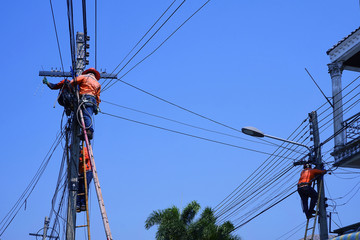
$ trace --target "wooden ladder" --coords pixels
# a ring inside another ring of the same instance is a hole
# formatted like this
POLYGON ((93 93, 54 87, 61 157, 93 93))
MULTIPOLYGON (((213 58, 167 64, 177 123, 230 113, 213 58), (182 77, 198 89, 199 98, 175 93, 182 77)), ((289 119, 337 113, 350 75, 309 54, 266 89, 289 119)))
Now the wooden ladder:
POLYGON ((94 182, 98 200, 98 202, 102 218, 105 231, 106 237, 107 240, 113 240, 108 219, 103 198, 102 195, 101 189, 98 177, 94 158, 92 148, 89 141, 86 131, 85 124, 82 111, 79 111, 81 121, 82 129, 84 135, 85 141, 87 147, 88 153, 89 156, 92 169, 94 182))
MULTIPOLYGON (((315 231, 316 223, 318 215, 320 199, 322 188, 322 180, 321 180, 319 192, 318 191, 318 196, 316 208, 316 212, 314 217, 314 221, 312 227, 309 227, 309 223, 311 218, 308 218, 307 220, 305 232, 304 236, 304 240, 307 240, 307 234, 309 230, 312 230, 311 237, 309 240, 313 240, 315 231)), ((315 186, 315 181, 314 184, 315 186)))
POLYGON ((86 166, 86 160, 84 150, 84 149, 85 144, 83 140, 82 144, 82 148, 83 170, 83 177, 79 177, 79 179, 83 178, 84 180, 84 193, 77 194, 80 195, 85 195, 85 200, 86 214, 86 218, 87 224, 85 225, 80 225, 75 227, 78 228, 87 227, 88 239, 89 240, 91 240, 90 229, 89 209, 88 200, 88 189, 87 185, 86 166))

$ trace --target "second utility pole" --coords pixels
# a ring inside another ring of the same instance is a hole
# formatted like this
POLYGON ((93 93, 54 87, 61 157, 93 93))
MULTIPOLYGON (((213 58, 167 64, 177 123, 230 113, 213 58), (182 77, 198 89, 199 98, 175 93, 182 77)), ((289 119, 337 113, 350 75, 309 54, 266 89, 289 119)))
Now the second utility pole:
MULTIPOLYGON (((323 177, 322 175, 321 179, 317 179, 317 190, 322 189, 320 193, 319 210, 320 235, 320 240, 327 240, 328 238, 327 215, 325 203, 325 193, 323 177)), ((310 127, 312 131, 313 138, 314 144, 314 153, 316 169, 318 169, 322 170, 323 168, 322 158, 321 153, 320 138, 318 125, 317 114, 317 113, 318 112, 314 111, 309 114, 310 120, 310 127)))

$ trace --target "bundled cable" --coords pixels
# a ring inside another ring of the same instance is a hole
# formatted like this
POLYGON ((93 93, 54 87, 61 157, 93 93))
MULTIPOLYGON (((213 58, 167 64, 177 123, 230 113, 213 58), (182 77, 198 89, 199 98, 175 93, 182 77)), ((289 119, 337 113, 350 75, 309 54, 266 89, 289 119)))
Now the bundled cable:
POLYGON ((62 140, 64 136, 64 131, 61 131, 56 137, 50 149, 47 153, 36 173, 24 191, 16 202, 6 215, 3 218, 0 223, 0 236, 2 236, 5 231, 14 219, 22 207, 30 196, 40 179, 46 168, 53 154, 59 145, 62 140))

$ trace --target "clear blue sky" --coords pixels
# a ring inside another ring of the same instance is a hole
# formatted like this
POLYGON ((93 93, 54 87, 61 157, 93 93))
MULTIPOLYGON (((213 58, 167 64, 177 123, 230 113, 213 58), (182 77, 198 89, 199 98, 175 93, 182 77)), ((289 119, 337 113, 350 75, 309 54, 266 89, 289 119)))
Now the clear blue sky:
MULTIPOLYGON (((325 54, 327 50, 358 27, 360 10, 358 1, 258 1, 212 0, 152 56, 127 75, 124 80, 170 101, 238 129, 251 124, 269 134, 285 138, 314 110, 326 101, 303 69, 307 67, 327 95, 331 96, 331 80, 326 68, 330 58, 325 54)), ((181 207, 195 199, 204 207, 213 207, 223 199, 266 159, 266 155, 225 146, 144 126, 99 114, 96 118, 94 152, 106 207, 114 239, 154 239, 156 228, 145 230, 144 221, 153 210, 162 209, 175 205, 181 207)), ((1 219, 17 200, 36 172, 59 130, 62 108, 58 105, 53 108, 57 93, 42 86, 38 71, 61 67, 50 8, 49 1, 5 1, 0 19, 2 32, 0 40, 2 73, 1 116, 0 131, 2 135, 0 157, 1 161, 0 176, 2 187, 0 215, 1 219)), ((98 67, 111 72, 172 1, 98 1, 98 67)), ((42 228, 44 217, 49 214, 51 201, 63 152, 58 148, 28 202, 26 210, 22 209, 1 239, 35 239, 27 235, 42 228)), ((144 94, 121 83, 118 83, 100 96, 104 100, 202 127, 244 137, 240 134, 190 114, 144 94)), ((300 198, 296 194, 235 232, 244 239, 275 239, 305 220, 300 208, 300 198)), ((100 108, 106 112, 191 134, 271 153, 275 148, 209 133, 143 115, 102 103, 100 108)), ((151 51, 204 2, 187 0, 183 6, 134 60, 134 64, 151 51)), ((54 1, 54 9, 65 70, 69 70, 70 64, 69 36, 65 1, 54 1)), ((344 196, 360 179, 349 179, 327 176, 326 181, 333 198, 344 196)), ((102 239, 104 234, 94 188, 91 188, 91 201, 92 239, 102 239)), ((347 205, 336 208, 344 226, 358 221, 358 194, 347 205)), ((90 37, 90 66, 94 66, 94 1, 88 1, 88 29, 90 37)), ((74 3, 75 31, 82 31, 81 3, 74 3)), ((346 85, 356 77, 354 73, 344 72, 343 84, 346 85)), ((291 239, 300 239, 304 231, 300 231, 291 239)), ((48 80, 55 82, 61 79, 48 80)))

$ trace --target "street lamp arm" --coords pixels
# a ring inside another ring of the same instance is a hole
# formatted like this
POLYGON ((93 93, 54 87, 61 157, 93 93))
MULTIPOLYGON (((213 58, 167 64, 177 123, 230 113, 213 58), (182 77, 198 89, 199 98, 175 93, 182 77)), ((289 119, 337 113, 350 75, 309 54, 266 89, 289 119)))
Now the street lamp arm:
POLYGON ((281 141, 290 143, 296 145, 301 146, 307 148, 310 152, 311 150, 311 148, 306 145, 296 142, 281 138, 280 138, 273 136, 265 134, 264 135, 264 136, 270 138, 281 141))
POLYGON ((255 137, 266 137, 281 141, 286 142, 300 146, 307 148, 309 151, 310 152, 311 152, 311 148, 303 144, 296 142, 281 138, 265 134, 261 131, 258 129, 254 127, 249 127, 251 126, 242 128, 242 132, 245 134, 255 137))

